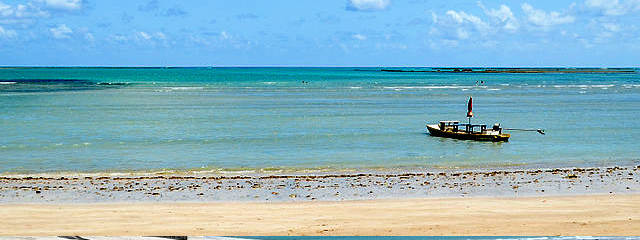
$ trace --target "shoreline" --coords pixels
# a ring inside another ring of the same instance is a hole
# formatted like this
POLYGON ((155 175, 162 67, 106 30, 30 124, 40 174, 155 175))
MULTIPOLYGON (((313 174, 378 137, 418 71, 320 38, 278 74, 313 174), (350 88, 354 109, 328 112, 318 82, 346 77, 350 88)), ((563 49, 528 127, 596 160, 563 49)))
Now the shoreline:
POLYGON ((246 176, 253 177, 276 176, 339 175, 352 175, 371 174, 376 175, 399 174, 422 173, 438 173, 443 172, 447 173, 462 172, 484 172, 505 171, 509 172, 518 171, 562 171, 574 169, 578 171, 592 169, 621 168, 640 168, 640 160, 626 160, 614 165, 605 163, 590 162, 586 163, 580 163, 554 164, 550 166, 543 164, 506 164, 477 166, 473 165, 465 166, 392 166, 386 167, 382 166, 364 167, 317 167, 309 168, 305 167, 261 168, 204 168, 182 169, 161 169, 139 170, 115 170, 63 171, 41 172, 0 172, 0 179, 35 178, 54 179, 64 177, 69 178, 76 177, 80 178, 89 177, 135 177, 158 176, 184 176, 188 177, 217 176, 225 177, 246 176))
POLYGON ((190 174, 109 175, 43 176, 0 176, 0 203, 83 203, 116 202, 284 202, 395 199, 490 197, 526 197, 607 194, 629 194, 640 193, 640 166, 617 167, 612 167, 500 170, 454 171, 378 172, 283 174, 262 175, 258 174, 232 175, 208 174, 190 174))
POLYGON ((619 195, 604 195, 506 198, 502 197, 434 198, 341 201, 246 203, 239 202, 221 203, 180 203, 174 202, 152 203, 31 204, 0 204, 0 229, 4 229, 0 235, 26 235, 33 236, 56 235, 97 235, 104 236, 127 235, 215 235, 236 236, 259 235, 496 235, 584 235, 640 235, 640 209, 636 207, 640 199, 640 194, 623 194, 619 195))

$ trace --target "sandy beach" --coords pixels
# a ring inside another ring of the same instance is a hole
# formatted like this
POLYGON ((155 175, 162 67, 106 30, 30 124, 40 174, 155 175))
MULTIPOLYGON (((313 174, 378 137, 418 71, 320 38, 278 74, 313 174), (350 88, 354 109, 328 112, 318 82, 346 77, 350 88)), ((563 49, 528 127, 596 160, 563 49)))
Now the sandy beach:
POLYGON ((94 204, 0 204, 0 227, 3 235, 225 235, 526 235, 640 235, 640 221, 640 195, 607 195, 507 198, 452 198, 307 202, 283 203, 116 203, 94 204))
POLYGON ((8 176, 0 177, 0 235, 295 235, 638 235, 640 227, 640 193, 640 168, 636 166, 620 167, 545 169, 529 169, 385 173, 374 173, 247 175, 142 175, 123 176, 90 175, 59 176, 50 175, 8 176))

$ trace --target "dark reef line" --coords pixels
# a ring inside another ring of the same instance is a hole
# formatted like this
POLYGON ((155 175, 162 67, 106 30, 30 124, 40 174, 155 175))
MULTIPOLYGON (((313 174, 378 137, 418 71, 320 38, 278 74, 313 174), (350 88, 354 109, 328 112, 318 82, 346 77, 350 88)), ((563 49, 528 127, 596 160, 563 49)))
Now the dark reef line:
POLYGON ((635 69, 623 68, 591 69, 592 68, 578 69, 552 68, 506 68, 486 69, 464 68, 432 68, 429 70, 414 70, 392 69, 380 69, 380 71, 385 72, 416 72, 439 73, 637 73, 635 69))

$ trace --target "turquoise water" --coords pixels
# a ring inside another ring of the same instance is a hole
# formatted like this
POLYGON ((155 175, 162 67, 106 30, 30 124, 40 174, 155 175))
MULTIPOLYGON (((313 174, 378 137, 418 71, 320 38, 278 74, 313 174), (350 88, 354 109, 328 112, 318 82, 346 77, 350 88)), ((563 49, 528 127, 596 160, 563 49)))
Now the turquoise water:
POLYGON ((624 165, 640 163, 640 73, 549 73, 543 74, 382 72, 375 68, 102 68, 25 68, 0 70, 0 172, 118 171, 174 169, 182 170, 213 169, 241 170, 258 169, 432 168, 526 166, 624 165), (425 123, 443 120, 465 120, 467 96, 474 98, 474 123, 500 123, 507 128, 545 128, 547 135, 514 131, 508 143, 473 142, 431 137, 425 133, 425 123), (32 79, 56 79, 48 81, 36 81, 32 79))

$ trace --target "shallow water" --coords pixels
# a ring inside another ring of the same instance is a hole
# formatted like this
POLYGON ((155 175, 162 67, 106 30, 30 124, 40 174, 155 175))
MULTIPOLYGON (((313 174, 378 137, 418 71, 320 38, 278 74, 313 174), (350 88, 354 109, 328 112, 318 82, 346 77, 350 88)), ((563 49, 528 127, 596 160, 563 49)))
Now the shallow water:
POLYGON ((423 167, 474 168, 521 166, 625 165, 640 163, 640 120, 640 75, 636 73, 556 73, 534 74, 478 73, 415 73, 381 72, 376 69, 332 68, 159 68, 155 69, 83 68, 27 68, 23 69, 0 69, 0 172, 117 171, 150 171, 162 169, 194 170, 203 169, 249 170, 256 169, 319 169, 423 167), (528 132, 513 132, 508 143, 471 142, 432 137, 425 133, 424 125, 442 120, 465 120, 467 96, 474 98, 474 123, 501 123, 504 128, 545 128, 547 135, 528 132), (56 81, 34 81, 30 79, 56 79, 56 81), (59 79, 73 79, 82 81, 59 81, 59 79))

